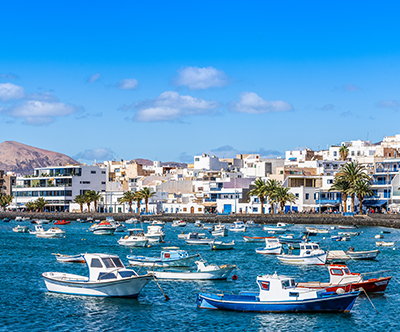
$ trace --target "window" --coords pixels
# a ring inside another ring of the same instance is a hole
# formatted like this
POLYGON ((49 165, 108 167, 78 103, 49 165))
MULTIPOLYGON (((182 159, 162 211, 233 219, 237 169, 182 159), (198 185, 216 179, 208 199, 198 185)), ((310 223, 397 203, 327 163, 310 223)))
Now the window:
POLYGON ((264 290, 269 291, 270 283, 270 282, 265 281, 261 281, 261 288, 264 290))
POLYGON ((292 297, 299 297, 299 293, 297 292, 289 292, 289 296, 292 297))
POLYGON ((183 211, 186 212, 187 210, 187 208, 183 208, 183 211))
POLYGON ((195 158, 195 160, 197 163, 200 159, 199 158, 195 158))
POLYGON ((333 179, 328 179, 327 182, 327 184, 333 184, 333 179))
POLYGON ((115 266, 112 260, 110 259, 112 258, 107 258, 109 257, 105 258, 102 259, 104 263, 107 268, 111 268, 115 267, 115 266))
POLYGON ((337 151, 334 151, 333 155, 336 156, 337 156, 337 151))
POLYGON ((289 279, 285 280, 284 280, 280 283, 282 283, 282 288, 285 289, 286 289, 286 288, 291 286, 290 281, 289 279))
POLYGON ((297 193, 294 195, 298 198, 299 197, 299 193, 297 193))
POLYGON ((257 207, 253 207, 253 212, 258 212, 258 208, 257 207))
POLYGON ((91 262, 91 267, 102 268, 102 265, 99 259, 95 258, 93 258, 91 262))
POLYGON ((101 184, 104 185, 107 183, 103 181, 102 180, 101 184))
POLYGON ((198 208, 198 212, 202 212, 202 208, 198 208))
POLYGON ((351 156, 354 156, 355 155, 355 151, 351 151, 351 156))
POLYGON ((90 184, 90 181, 80 181, 80 184, 90 184))
POLYGON ((120 259, 116 257, 112 257, 114 258, 111 258, 114 263, 116 267, 123 268, 124 266, 120 259))
POLYGON ((91 174, 96 174, 96 171, 91 171, 91 174))
POLYGON ((343 275, 343 271, 340 269, 331 269, 330 272, 332 275, 343 275))
POLYGON ((101 174, 106 174, 106 171, 101 171, 101 174))
POLYGON ((305 195, 305 199, 308 200, 309 198, 309 193, 306 193, 305 195))

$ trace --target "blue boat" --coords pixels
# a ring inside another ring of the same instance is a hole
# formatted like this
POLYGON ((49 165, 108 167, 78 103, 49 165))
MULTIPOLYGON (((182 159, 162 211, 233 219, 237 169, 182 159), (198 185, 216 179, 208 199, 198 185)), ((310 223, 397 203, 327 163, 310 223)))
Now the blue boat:
POLYGON ((360 292, 356 291, 345 293, 342 289, 335 292, 328 292, 324 289, 320 290, 314 290, 297 288, 293 278, 286 276, 275 275, 265 275, 256 277, 260 292, 243 292, 238 295, 201 293, 197 294, 197 304, 198 308, 227 310, 247 312, 332 312, 350 312, 356 299, 360 292))

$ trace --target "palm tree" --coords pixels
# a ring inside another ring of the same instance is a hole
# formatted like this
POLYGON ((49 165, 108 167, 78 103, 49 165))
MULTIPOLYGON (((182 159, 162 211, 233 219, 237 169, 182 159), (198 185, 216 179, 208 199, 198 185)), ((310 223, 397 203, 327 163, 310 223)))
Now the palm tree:
POLYGON ((86 191, 83 196, 84 196, 84 203, 87 204, 87 212, 90 212, 90 205, 93 200, 92 199, 92 195, 91 197, 90 191, 86 191))
POLYGON ((35 203, 33 202, 27 202, 26 204, 25 202, 25 207, 28 211, 32 211, 36 209, 35 203))
POLYGON ((123 196, 120 198, 118 200, 119 203, 128 203, 129 205, 129 211, 132 211, 132 204, 136 199, 136 193, 132 191, 126 191, 128 192, 124 192, 123 196))
POLYGON ((41 212, 42 212, 44 207, 47 205, 47 201, 42 197, 39 197, 38 199, 34 201, 35 207, 35 208, 41 212))
POLYGON ((346 145, 342 145, 340 149, 339 148, 339 153, 342 161, 345 161, 347 159, 349 152, 349 150, 347 146, 346 145))
POLYGON ((148 211, 148 202, 149 198, 153 197, 156 193, 157 192, 152 192, 150 188, 149 187, 145 187, 140 191, 141 193, 143 199, 144 197, 146 209, 145 210, 146 214, 148 211))
POLYGON ((2 209, 5 210, 7 206, 11 203, 14 197, 11 195, 4 195, 0 194, 0 206, 4 208, 2 209))
POLYGON ((347 206, 346 201, 347 203, 348 193, 350 188, 350 184, 349 182, 342 179, 335 178, 333 185, 332 185, 328 191, 339 191, 342 195, 342 208, 343 212, 347 212, 347 206))
POLYGON ((259 179, 258 178, 255 182, 255 187, 251 190, 249 191, 248 196, 256 196, 259 198, 261 205, 261 214, 264 214, 264 205, 266 198, 267 194, 266 193, 266 184, 263 180, 259 179))
POLYGON ((274 201, 278 203, 280 206, 280 213, 282 214, 285 208, 285 204, 288 203, 296 203, 294 202, 298 199, 297 198, 294 194, 289 192, 290 188, 281 186, 279 186, 276 188, 274 201))
POLYGON ((85 193, 86 194, 91 198, 91 202, 94 202, 95 212, 97 212, 97 206, 98 202, 101 198, 102 196, 100 192, 95 193, 97 192, 94 190, 92 190, 85 193))
POLYGON ((140 209, 141 201, 143 198, 141 191, 139 191, 134 193, 134 201, 136 201, 137 205, 137 209, 138 213, 140 213, 140 209))
POLYGON ((277 188, 281 186, 281 185, 278 181, 273 179, 269 179, 266 183, 266 195, 271 206, 271 214, 274 214, 274 206, 276 195, 277 188))
MULTIPOLYGON (((370 177, 366 173, 365 167, 361 165, 357 162, 350 162, 342 165, 339 171, 334 178, 340 181, 347 181, 350 185, 350 187, 354 187, 356 181, 361 180, 370 181, 370 177)), ((354 212, 355 196, 355 192, 349 192, 351 198, 351 202, 352 212, 354 212)))
POLYGON ((359 201, 359 205, 360 215, 362 215, 362 203, 365 196, 373 196, 374 192, 371 188, 371 182, 367 180, 359 179, 358 179, 350 189, 349 192, 354 194, 358 196, 357 197, 359 201))
POLYGON ((75 195, 74 202, 80 205, 80 210, 82 214, 83 211, 83 204, 87 203, 86 202, 86 197, 83 195, 77 195, 76 197, 75 195))

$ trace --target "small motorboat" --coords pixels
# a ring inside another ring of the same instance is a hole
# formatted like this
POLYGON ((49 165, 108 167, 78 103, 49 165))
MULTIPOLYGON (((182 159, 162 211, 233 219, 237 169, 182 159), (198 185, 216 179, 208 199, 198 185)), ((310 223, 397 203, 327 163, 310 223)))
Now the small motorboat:
POLYGON ((100 254, 82 254, 88 268, 88 277, 72 274, 60 272, 46 272, 42 274, 48 291, 57 293, 92 296, 119 297, 127 297, 136 298, 144 286, 154 277, 148 274, 138 275, 133 269, 126 269, 118 256, 114 255, 100 254))
POLYGON ((353 226, 345 225, 339 225, 338 228, 341 229, 356 229, 358 228, 357 225, 351 225, 353 226))
POLYGON ((17 216, 16 218, 15 216, 15 222, 22 221, 23 221, 23 218, 21 216, 17 216))
POLYGON ((151 223, 151 225, 158 226, 164 226, 166 223, 163 221, 157 220, 153 220, 151 223))
POLYGON ((165 234, 163 230, 163 226, 159 225, 149 225, 148 227, 147 225, 147 230, 145 234, 146 238, 148 239, 150 243, 154 243, 163 242, 164 240, 165 234))
POLYGON ((214 241, 216 239, 201 238, 197 232, 191 232, 186 240, 186 244, 191 245, 208 245, 214 241))
POLYGON ((376 258, 380 252, 379 250, 360 251, 356 251, 355 252, 354 247, 350 247, 348 251, 345 252, 347 256, 349 256, 350 259, 359 260, 369 260, 376 259, 376 258))
POLYGON ((265 242, 265 239, 269 237, 257 237, 243 236, 244 241, 247 242, 265 242))
POLYGON ((57 253, 58 254, 52 254, 56 256, 57 261, 65 263, 85 263, 85 260, 83 256, 79 254, 80 255, 65 255, 57 253))
POLYGON ((116 226, 115 232, 118 233, 116 232, 122 233, 120 232, 125 232, 127 230, 124 224, 118 222, 115 226, 116 226))
POLYGON ((60 238, 64 236, 65 235, 65 231, 57 227, 52 227, 45 231, 41 225, 36 225, 35 227, 35 231, 29 233, 34 234, 39 238, 60 238))
POLYGON ((299 255, 294 255, 289 252, 288 254, 284 254, 277 256, 280 261, 284 263, 300 265, 325 265, 327 257, 327 252, 321 249, 317 243, 311 242, 306 242, 304 243, 300 243, 300 251, 299 255))
POLYGON ((197 227, 201 228, 203 225, 201 220, 196 220, 194 224, 195 227, 197 227))
POLYGON ((279 241, 281 244, 285 244, 288 245, 293 248, 299 248, 299 244, 302 242, 304 242, 305 238, 301 236, 296 237, 295 238, 293 234, 289 234, 287 235, 281 236, 279 237, 279 241))
POLYGON ((152 266, 163 267, 173 266, 186 267, 190 267, 199 256, 199 254, 189 255, 188 251, 171 249, 162 251, 160 257, 151 257, 132 255, 128 255, 127 258, 129 261, 130 265, 137 266, 147 266, 154 267, 152 266))
POLYGON ((228 235, 228 231, 224 225, 220 223, 216 225, 214 225, 214 230, 211 230, 211 235, 214 236, 221 236, 223 237, 228 235))
POLYGON ((244 221, 235 221, 231 227, 230 226, 229 231, 236 232, 245 232, 246 230, 246 225, 242 222, 244 221))
POLYGON ((261 254, 272 254, 277 255, 281 254, 282 249, 282 245, 276 237, 269 237, 265 238, 265 247, 263 248, 258 248, 256 249, 256 253, 261 254))
POLYGON ((317 234, 316 232, 308 231, 304 231, 301 233, 307 237, 314 236, 318 235, 317 234))
POLYGON ((330 277, 330 282, 301 282, 297 283, 297 287, 313 289, 326 289, 326 291, 330 291, 337 292, 339 288, 347 291, 357 290, 363 288, 367 292, 384 292, 389 284, 391 277, 381 277, 382 274, 390 270, 364 273, 351 273, 346 265, 340 264, 332 264, 328 266, 330 277), (374 278, 365 280, 363 276, 372 274, 379 275, 377 278, 374 278))
POLYGON ((248 220, 246 223, 246 227, 248 228, 252 228, 261 227, 261 225, 255 223, 254 220, 248 220))
POLYGON ((257 284, 259 288, 259 292, 243 292, 237 295, 231 293, 221 294, 199 293, 197 296, 197 304, 198 308, 211 309, 217 309, 238 311, 263 312, 349 312, 352 308, 357 297, 360 293, 359 291, 347 292, 342 290, 339 292, 328 292, 324 290, 313 290, 296 287, 295 279, 285 276, 275 275, 263 275, 257 277, 257 284))
MULTIPOLYGON (((185 239, 183 240, 189 239, 191 234, 193 233, 191 232, 185 234, 182 230, 182 233, 177 235, 178 239, 185 239)), ((206 233, 198 233, 197 236, 200 239, 205 239, 206 237, 206 233)))
POLYGON ((144 230, 139 228, 135 228, 133 229, 128 229, 128 233, 125 237, 121 237, 117 242, 121 245, 125 246, 140 247, 146 247, 149 241, 145 235, 143 231, 144 230))
POLYGON ((309 232, 319 234, 325 234, 329 233, 329 229, 323 229, 311 227, 306 227, 306 231, 309 232))
POLYGON ((58 220, 54 222, 54 225, 64 225, 71 224, 71 221, 67 220, 63 219, 65 220, 58 220))
POLYGON ((376 236, 375 234, 375 239, 383 239, 384 237, 384 235, 382 234, 377 234, 376 236))
POLYGON ((342 236, 338 235, 332 235, 331 238, 331 240, 336 241, 341 241, 342 240, 342 236))
POLYGON ((12 220, 10 218, 6 217, 7 218, 3 218, 3 222, 9 222, 12 220))
POLYGON ((380 241, 376 241, 376 245, 379 246, 389 247, 394 246, 395 242, 394 241, 390 242, 380 241))
POLYGON ((338 232, 338 235, 350 237, 353 236, 358 236, 361 234, 358 232, 350 232, 346 231, 348 232, 344 231, 346 232, 338 232))
POLYGON ((207 265, 202 261, 200 260, 195 262, 197 268, 192 270, 173 268, 159 268, 149 271, 149 274, 154 275, 158 279, 190 280, 222 280, 226 279, 229 275, 236 267, 236 265, 227 264, 225 265, 219 265, 211 264, 207 265))
POLYGON ((184 227, 188 224, 185 221, 181 220, 174 220, 171 226, 174 227, 184 227))
POLYGON ((214 239, 210 244, 212 250, 229 250, 234 248, 235 242, 233 241, 227 243, 225 242, 219 241, 214 239))
POLYGON ((12 232, 21 233, 28 233, 29 229, 29 227, 27 226, 22 226, 18 225, 12 229, 14 231, 12 232))
POLYGON ((49 220, 45 219, 34 219, 36 220, 32 220, 31 223, 34 224, 41 225, 45 224, 49 224, 50 222, 49 220))
POLYGON ((131 224, 138 223, 141 222, 135 218, 130 218, 124 222, 127 224, 131 224))
POLYGON ((93 234, 98 235, 113 235, 116 229, 116 226, 112 225, 110 222, 106 221, 102 221, 97 225, 93 225, 93 234))

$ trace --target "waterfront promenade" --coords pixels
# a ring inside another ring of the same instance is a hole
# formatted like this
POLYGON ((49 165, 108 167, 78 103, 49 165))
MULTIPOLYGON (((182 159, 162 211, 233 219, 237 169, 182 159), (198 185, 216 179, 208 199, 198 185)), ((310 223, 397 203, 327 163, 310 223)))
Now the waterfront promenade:
POLYGON ((380 226, 385 227, 400 228, 400 214, 376 214, 349 216, 343 216, 339 214, 276 214, 272 215, 268 214, 263 215, 249 214, 215 215, 217 214, 168 214, 146 215, 140 215, 133 213, 72 213, 60 212, 56 213, 42 212, 0 212, 0 219, 7 218, 14 219, 18 216, 34 219, 66 219, 70 220, 83 219, 91 217, 95 220, 103 220, 107 217, 112 217, 118 221, 124 221, 131 218, 136 218, 141 221, 156 219, 168 222, 179 219, 194 223, 197 219, 204 222, 215 223, 219 222, 226 223, 231 223, 239 219, 245 222, 249 220, 254 220, 254 222, 262 224, 275 224, 279 222, 298 224, 354 225, 367 226, 380 226))

